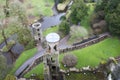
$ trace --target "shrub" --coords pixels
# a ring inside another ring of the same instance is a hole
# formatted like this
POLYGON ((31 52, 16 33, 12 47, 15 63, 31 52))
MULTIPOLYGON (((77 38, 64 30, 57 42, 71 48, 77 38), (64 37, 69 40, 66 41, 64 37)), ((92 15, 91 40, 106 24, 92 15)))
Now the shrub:
POLYGON ((32 39, 27 45, 25 48, 25 50, 27 50, 31 49, 35 47, 35 41, 32 39))
POLYGON ((62 63, 67 67, 74 67, 77 63, 77 57, 72 54, 66 54, 63 58, 62 63))
POLYGON ((59 26, 59 30, 62 34, 63 36, 68 35, 70 31, 70 27, 68 22, 67 21, 63 21, 59 26))

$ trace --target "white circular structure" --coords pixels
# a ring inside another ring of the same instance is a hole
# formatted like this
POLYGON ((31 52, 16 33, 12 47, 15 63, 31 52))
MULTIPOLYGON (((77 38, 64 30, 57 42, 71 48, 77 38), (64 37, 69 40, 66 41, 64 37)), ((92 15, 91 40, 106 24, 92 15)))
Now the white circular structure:
POLYGON ((46 41, 52 43, 58 42, 60 40, 60 36, 56 33, 51 33, 46 36, 46 41))
POLYGON ((37 22, 35 23, 34 24, 33 22, 32 27, 37 29, 41 27, 41 23, 37 22))

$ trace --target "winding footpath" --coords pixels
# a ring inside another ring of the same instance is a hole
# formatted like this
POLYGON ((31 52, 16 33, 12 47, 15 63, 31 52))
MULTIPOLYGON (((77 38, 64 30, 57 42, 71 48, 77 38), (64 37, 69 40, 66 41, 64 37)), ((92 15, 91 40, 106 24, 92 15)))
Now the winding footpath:
MULTIPOLYGON (((31 70, 32 69, 30 69, 32 65, 32 68, 37 59, 40 59, 42 56, 43 58, 43 56, 46 51, 46 50, 42 48, 41 44, 40 44, 38 45, 37 46, 38 52, 32 57, 26 61, 23 65, 19 67, 19 69, 15 72, 15 76, 20 77, 21 77, 26 73, 31 70)), ((67 42, 67 41, 69 37, 69 35, 65 36, 62 40, 61 38, 59 47, 61 50, 64 46, 64 48, 68 47, 67 42)), ((36 66, 35 64, 34 68, 36 66)))

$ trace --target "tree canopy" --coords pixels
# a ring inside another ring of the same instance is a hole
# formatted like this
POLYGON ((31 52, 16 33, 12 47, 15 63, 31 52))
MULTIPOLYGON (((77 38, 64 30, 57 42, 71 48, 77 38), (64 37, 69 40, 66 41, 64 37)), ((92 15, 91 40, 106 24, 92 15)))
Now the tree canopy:
POLYGON ((68 22, 67 21, 63 21, 59 26, 59 31, 63 34, 61 35, 65 35, 69 34, 70 30, 70 27, 68 22))
POLYGON ((120 0, 102 0, 101 4, 99 4, 97 5, 95 10, 96 12, 100 11, 104 11, 105 15, 105 20, 107 21, 109 29, 110 32, 115 35, 120 35, 120 14, 119 16, 120 12, 120 0))
POLYGON ((72 12, 69 18, 70 18, 70 21, 74 24, 78 24, 88 13, 87 14, 88 8, 86 4, 85 4, 83 0, 75 0, 71 8, 71 12, 72 12))

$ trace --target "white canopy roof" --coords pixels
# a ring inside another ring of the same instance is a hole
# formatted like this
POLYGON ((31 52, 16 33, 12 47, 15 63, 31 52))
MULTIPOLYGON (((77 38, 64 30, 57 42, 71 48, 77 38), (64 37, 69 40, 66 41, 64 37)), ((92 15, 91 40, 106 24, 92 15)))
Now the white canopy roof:
POLYGON ((60 40, 60 36, 56 33, 51 33, 46 36, 46 41, 51 43, 58 42, 60 40))

